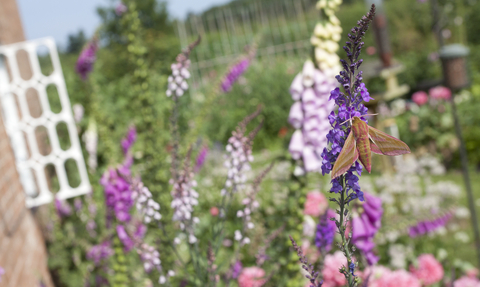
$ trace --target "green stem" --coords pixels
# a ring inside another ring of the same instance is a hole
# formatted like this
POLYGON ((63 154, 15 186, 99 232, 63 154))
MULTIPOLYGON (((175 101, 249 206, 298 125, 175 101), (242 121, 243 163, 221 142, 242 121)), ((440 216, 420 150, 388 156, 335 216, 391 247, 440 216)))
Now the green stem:
POLYGON ((348 285, 352 287, 356 285, 354 276, 350 272, 350 267, 349 267, 352 262, 352 258, 350 252, 348 244, 349 244, 349 240, 346 239, 345 234, 346 229, 345 225, 347 214, 345 214, 345 210, 346 200, 345 196, 346 194, 346 189, 345 178, 343 174, 340 179, 342 186, 342 190, 340 194, 340 199, 339 203, 340 213, 339 227, 338 228, 341 236, 342 242, 342 249, 347 259, 346 273, 345 275, 348 282, 348 285))

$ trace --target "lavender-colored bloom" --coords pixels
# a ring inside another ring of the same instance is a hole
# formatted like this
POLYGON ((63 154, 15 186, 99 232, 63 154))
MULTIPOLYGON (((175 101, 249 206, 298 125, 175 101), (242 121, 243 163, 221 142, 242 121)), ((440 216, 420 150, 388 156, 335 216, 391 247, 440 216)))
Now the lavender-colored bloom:
POLYGON ((86 227, 86 229, 90 236, 92 237, 96 237, 97 234, 95 229, 96 229, 97 226, 95 221, 92 219, 91 219, 87 222, 86 227))
POLYGON ((197 46, 201 42, 199 37, 198 40, 192 43, 181 53, 176 57, 176 62, 171 65, 172 73, 168 78, 168 87, 166 93, 167 97, 174 95, 175 97, 179 97, 183 95, 187 91, 189 87, 186 80, 190 78, 190 74, 189 70, 191 62, 189 59, 189 55, 193 48, 197 46))
POLYGON ((96 59, 96 52, 98 48, 97 42, 94 38, 94 40, 90 41, 85 48, 81 52, 76 64, 76 72, 80 75, 83 80, 86 80, 88 75, 92 70, 93 69, 93 65, 96 59))
MULTIPOLYGON (((360 117, 363 121, 368 122, 364 116, 369 110, 361 103, 371 99, 366 88, 362 83, 363 78, 362 73, 359 68, 363 61, 358 59, 364 43, 361 41, 374 15, 374 7, 369 14, 357 22, 358 26, 353 28, 348 36, 348 40, 343 48, 347 54, 348 62, 342 59, 341 62, 344 70, 335 77, 343 88, 344 92, 337 88, 330 92, 330 100, 333 100, 338 108, 337 112, 332 111, 328 117, 330 124, 332 128, 327 135, 327 141, 331 144, 330 148, 324 148, 321 155, 323 159, 322 164, 322 174, 328 174, 332 169, 344 145, 347 136, 350 132, 350 124, 349 120, 355 116, 360 117)), ((340 181, 345 177, 348 201, 358 198, 363 202, 363 194, 358 183, 359 177, 353 174, 356 172, 360 177, 362 169, 358 161, 346 172, 345 175, 332 180, 332 187, 331 192, 338 192, 342 190, 340 181)))
POLYGON ((194 206, 198 205, 198 193, 193 189, 197 184, 193 177, 193 173, 186 169, 180 173, 177 181, 173 183, 173 188, 171 192, 173 199, 171 203, 174 213, 171 220, 180 222, 180 229, 188 232, 189 236, 188 240, 191 244, 195 243, 197 239, 194 234, 194 226, 198 221, 198 217, 192 217, 192 214, 194 206))
POLYGON ((74 207, 77 212, 78 212, 82 209, 83 205, 82 201, 81 199, 77 197, 76 199, 75 197, 74 203, 74 207))
POLYGON ((432 232, 436 230, 441 227, 445 226, 452 217, 452 212, 448 212, 434 219, 419 221, 416 225, 409 227, 409 236, 413 238, 419 236, 432 232))
POLYGON ((124 247, 125 252, 129 252, 134 246, 135 244, 126 231, 124 226, 122 225, 117 225, 116 229, 118 237, 122 243, 124 247))
POLYGON ((334 221, 329 219, 335 216, 332 210, 328 209, 325 214, 321 216, 319 224, 317 225, 317 229, 315 239, 315 245, 322 251, 329 252, 331 249, 335 234, 336 226, 334 221))
POLYGON ((195 174, 196 173, 201 169, 205 162, 206 158, 208 154, 208 147, 206 146, 204 146, 200 151, 196 159, 196 164, 194 170, 195 174))
POLYGON ((116 6, 115 8, 115 12, 117 16, 121 16, 122 15, 127 11, 127 7, 123 2, 119 2, 116 6))
POLYGON ((235 263, 231 268, 231 275, 232 279, 237 279, 241 273, 243 269, 243 265, 242 264, 239 260, 235 262, 235 263))
POLYGON ((71 207, 66 201, 62 200, 62 201, 56 198, 55 199, 55 206, 58 216, 61 218, 71 215, 72 211, 72 209, 71 207))
POLYGON ((320 171, 322 160, 320 156, 323 149, 327 144, 325 137, 330 127, 328 118, 328 114, 333 108, 334 104, 328 100, 331 90, 336 87, 335 78, 327 76, 328 73, 316 69, 312 61, 307 61, 304 65, 302 72, 295 77, 290 88, 291 97, 296 101, 292 106, 289 115, 289 123, 297 130, 292 137, 289 149, 294 159, 303 158, 303 163, 306 171, 320 171))
POLYGON ((134 126, 131 126, 128 131, 126 137, 122 139, 121 144, 124 155, 127 155, 134 143, 136 142, 137 136, 136 130, 134 126))
POLYGON ((106 241, 102 243, 101 244, 92 246, 88 252, 87 253, 86 258, 89 260, 95 261, 94 262, 96 266, 100 265, 101 261, 107 259, 115 253, 111 247, 111 243, 110 241, 106 241))
POLYGON ((250 60, 251 59, 247 58, 242 60, 232 67, 227 74, 223 80, 221 86, 223 92, 229 92, 232 88, 233 85, 244 72, 246 71, 250 64, 250 60))
POLYGON ((381 226, 381 219, 383 212, 381 199, 365 192, 364 194, 365 198, 365 202, 362 206, 363 212, 358 216, 352 218, 352 242, 365 256, 369 265, 374 265, 379 259, 373 252, 374 245, 373 238, 381 226))
POLYGON ((153 247, 145 243, 142 243, 136 250, 139 255, 141 260, 142 260, 144 266, 144 270, 148 273, 152 271, 155 267, 159 272, 161 269, 161 261, 159 258, 159 252, 153 247))
POLYGON ((152 195, 148 188, 144 186, 142 182, 138 179, 134 179, 132 186, 133 192, 132 197, 136 204, 136 208, 141 215, 143 215, 143 219, 145 223, 149 223, 153 220, 157 221, 161 219, 161 215, 159 212, 160 206, 157 202, 152 199, 152 195))
POLYGON ((110 169, 105 172, 100 181, 104 188, 105 195, 108 215, 116 214, 115 215, 118 221, 123 222, 129 222, 131 218, 130 214, 130 210, 133 205, 132 192, 130 185, 121 174, 119 170, 115 169, 110 169))

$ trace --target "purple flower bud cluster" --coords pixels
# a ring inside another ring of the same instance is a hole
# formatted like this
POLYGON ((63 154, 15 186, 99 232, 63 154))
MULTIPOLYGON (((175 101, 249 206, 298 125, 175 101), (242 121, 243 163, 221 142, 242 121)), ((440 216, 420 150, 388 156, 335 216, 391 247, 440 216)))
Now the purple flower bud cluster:
POLYGON ((117 16, 121 16, 122 15, 127 11, 127 7, 123 2, 119 2, 116 6, 115 8, 115 12, 117 16))
POLYGON ((121 144, 124 155, 127 155, 134 143, 136 142, 137 136, 136 130, 134 126, 131 126, 128 131, 126 136, 123 140, 122 138, 121 144))
POLYGON ((107 212, 110 216, 114 214, 118 221, 123 222, 129 222, 131 219, 130 210, 133 205, 132 192, 130 185, 126 180, 120 169, 115 169, 111 168, 105 172, 100 181, 104 188, 105 195, 107 208, 107 212))
POLYGON ((133 189, 132 199, 136 202, 136 207, 139 213, 142 214, 145 223, 149 223, 153 220, 157 221, 161 219, 161 215, 159 212, 160 206, 157 202, 152 199, 152 195, 148 188, 144 186, 140 180, 135 180, 132 185, 133 189))
POLYGON ((94 39, 88 43, 86 47, 82 50, 76 64, 76 72, 80 75, 83 80, 86 80, 88 75, 92 70, 93 69, 93 65, 96 59, 96 54, 98 47, 97 41, 98 40, 94 39))
POLYGON ((171 65, 172 75, 168 77, 168 88, 166 92, 167 97, 174 95, 178 97, 183 96, 184 92, 188 90, 189 87, 186 80, 190 78, 190 74, 189 70, 190 64, 190 60, 187 60, 183 62, 178 62, 171 65))
POLYGON ((103 260, 107 259, 115 253, 111 247, 111 243, 110 241, 106 241, 102 243, 101 244, 92 246, 88 252, 87 251, 86 259, 94 261, 95 265, 98 266, 103 260))
POLYGON ((409 236, 413 238, 419 236, 432 232, 446 225, 448 221, 452 218, 453 215, 452 212, 448 212, 434 219, 419 221, 416 225, 409 227, 409 236))
POLYGON ((221 88, 223 92, 227 92, 231 91, 233 85, 244 72, 246 71, 250 64, 250 60, 249 58, 245 58, 240 61, 235 65, 231 68, 224 78, 221 84, 221 88))
POLYGON ((383 213, 382 202, 380 198, 374 196, 369 193, 364 192, 365 200, 361 208, 358 209, 360 216, 352 217, 352 242, 364 255, 369 265, 373 265, 377 263, 379 259, 373 252, 375 245, 373 238, 381 226, 381 218, 383 213))
POLYGON ((290 92, 295 103, 292 106, 289 115, 289 122, 296 130, 291 139, 289 149, 292 156, 296 160, 302 158, 306 172, 320 171, 322 160, 321 153, 327 145, 327 141, 325 137, 331 127, 328 120, 328 113, 334 108, 334 104, 328 100, 329 94, 336 86, 336 82, 334 77, 329 76, 324 72, 316 69, 313 62, 309 60, 305 62, 302 72, 296 76, 290 88, 290 92))
POLYGON ((253 158, 250 141, 248 137, 244 135, 244 130, 241 128, 237 128, 229 139, 226 148, 227 153, 225 156, 224 166, 228 169, 227 175, 227 179, 225 183, 225 188, 221 192, 222 196, 226 195, 228 189, 231 189, 231 193, 235 193, 245 187, 246 177, 246 172, 251 169, 250 162, 252 162, 253 158))
POLYGON ((158 251, 153 247, 145 243, 142 243, 136 250, 139 256, 142 261, 144 266, 144 270, 148 273, 152 271, 155 267, 159 272, 161 269, 161 261, 159 258, 160 255, 158 251))
POLYGON ((194 206, 198 205, 198 193, 194 189, 197 184, 193 178, 194 174, 187 169, 186 169, 180 173, 177 181, 173 183, 173 189, 171 192, 173 199, 170 206, 173 208, 174 212, 172 220, 180 222, 180 229, 189 233, 188 241, 192 244, 198 241, 194 234, 194 225, 200 221, 197 217, 192 217, 192 214, 194 206))
POLYGON ((66 201, 55 198, 55 205, 56 211, 59 217, 61 218, 66 217, 71 215, 72 211, 72 209, 70 205, 66 201))
MULTIPOLYGON (((348 62, 342 59, 341 62, 344 70, 335 77, 345 91, 343 93, 338 87, 332 91, 329 100, 334 100, 338 110, 330 113, 328 117, 330 124, 333 127, 327 135, 327 139, 330 147, 323 150, 322 155, 322 175, 330 173, 336 160, 344 145, 346 138, 350 131, 350 124, 348 120, 355 116, 360 117, 363 121, 368 122, 363 116, 367 114, 368 110, 362 103, 371 99, 369 94, 363 82, 362 71, 358 70, 363 61, 358 59, 362 48, 364 44, 361 40, 374 16, 375 8, 372 6, 372 10, 357 23, 358 26, 354 27, 348 35, 348 40, 343 48, 347 54, 348 62)), ((358 161, 347 171, 345 176, 348 201, 358 198, 363 202, 363 194, 358 183, 359 179, 354 172, 361 176, 362 167, 358 161), (354 192, 349 194, 349 190, 354 192)), ((342 190, 343 176, 337 178, 332 181, 332 187, 331 191, 336 193, 342 190)))
POLYGON ((326 209, 328 210, 321 216, 319 224, 317 225, 317 229, 315 239, 315 245, 323 252, 329 252, 332 246, 335 234, 336 226, 334 221, 329 219, 335 216, 334 212, 330 209, 326 209))
POLYGON ((194 170, 195 174, 196 173, 201 169, 205 162, 206 158, 208 154, 208 146, 203 146, 198 155, 196 159, 196 164, 194 170))

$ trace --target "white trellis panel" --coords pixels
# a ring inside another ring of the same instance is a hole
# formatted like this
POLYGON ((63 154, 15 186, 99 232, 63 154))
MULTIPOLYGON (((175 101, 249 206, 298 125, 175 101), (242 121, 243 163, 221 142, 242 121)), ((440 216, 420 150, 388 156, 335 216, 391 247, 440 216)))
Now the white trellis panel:
POLYGON ((10 138, 15 155, 17 169, 27 197, 26 202, 27 208, 52 202, 53 198, 65 199, 89 193, 91 189, 82 153, 66 87, 55 43, 51 37, 35 40, 0 46, 0 102, 3 109, 5 128, 10 138), (35 129, 42 126, 46 128, 51 146, 51 152, 47 155, 41 155, 35 133, 35 129), (42 110, 41 117, 33 117, 30 113, 26 95, 27 90, 32 88, 36 90, 42 110), (47 47, 53 67, 53 72, 47 76, 42 73, 37 53, 38 47, 47 47), (29 63, 32 73, 32 77, 26 81, 21 77, 16 53, 23 49, 28 55, 29 63), (72 188, 69 184, 65 167, 65 162, 72 158, 76 163, 79 172, 80 182, 79 186, 72 188), (54 85, 57 89, 62 109, 59 113, 52 112, 46 91, 47 85, 54 85), (51 163, 55 168, 60 188, 55 195, 50 191, 45 167, 51 163), (66 151, 61 148, 56 128, 58 124, 62 122, 66 124, 71 145, 66 151), (26 143, 30 149, 30 156, 27 148, 26 143), (33 172, 36 179, 36 184, 32 173, 33 172), (8 64, 9 72, 4 61, 8 64), (17 111, 21 113, 21 118, 17 111))

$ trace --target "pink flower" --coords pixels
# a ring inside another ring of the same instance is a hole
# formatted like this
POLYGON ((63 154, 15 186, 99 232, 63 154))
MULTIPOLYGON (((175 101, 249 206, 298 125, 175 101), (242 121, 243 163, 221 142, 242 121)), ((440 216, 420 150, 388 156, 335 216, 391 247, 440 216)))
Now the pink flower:
POLYGON ((417 105, 421 106, 427 103, 428 101, 428 96, 426 92, 422 91, 417 91, 412 95, 412 99, 417 105))
POLYGON ((213 206, 210 210, 210 214, 213 216, 217 216, 219 214, 219 210, 218 208, 214 206, 214 208, 213 206))
POLYGON ((440 281, 443 278, 444 272, 442 265, 438 262, 432 254, 423 254, 418 257, 418 267, 410 266, 410 272, 424 284, 422 285, 428 286, 440 281))
POLYGON ((324 264, 324 268, 322 272, 324 283, 321 287, 337 287, 344 286, 347 282, 344 275, 338 271, 340 268, 347 265, 347 261, 345 257, 341 251, 336 251, 333 255, 329 254, 325 257, 324 264))
POLYGON ((320 192, 315 190, 316 191, 312 191, 307 194, 305 203, 304 208, 304 214, 309 215, 316 217, 317 217, 324 213, 326 209, 328 206, 328 202, 325 196, 320 192))
POLYGON ((264 285, 266 281, 267 280, 262 278, 265 277, 265 271, 262 269, 258 267, 250 267, 246 268, 243 268, 243 269, 239 277, 238 276, 238 281, 239 287, 260 287, 264 285))
POLYGON ((302 155, 303 150, 304 146, 304 141, 302 131, 298 130, 293 133, 289 146, 289 151, 291 154, 293 159, 298 160, 302 155))
POLYGON ((480 287, 480 281, 476 278, 474 278, 465 276, 458 279, 453 283, 453 287, 480 287))
POLYGON ((476 268, 472 268, 466 271, 466 275, 471 278, 476 278, 479 274, 479 270, 476 268))
POLYGON ((447 88, 442 86, 436 86, 438 87, 431 88, 429 91, 430 96, 434 99, 441 99, 446 100, 450 99, 451 95, 451 91, 447 88))
POLYGON ((414 276, 408 272, 404 270, 397 270, 392 272, 384 272, 382 276, 377 280, 375 280, 368 285, 370 287, 420 287, 422 286, 419 280, 414 276))
POLYGON ((383 266, 377 265, 369 267, 368 267, 363 271, 365 272, 358 272, 359 275, 365 283, 368 279, 368 287, 380 287, 379 282, 382 277, 390 275, 392 271, 389 269, 383 266))

